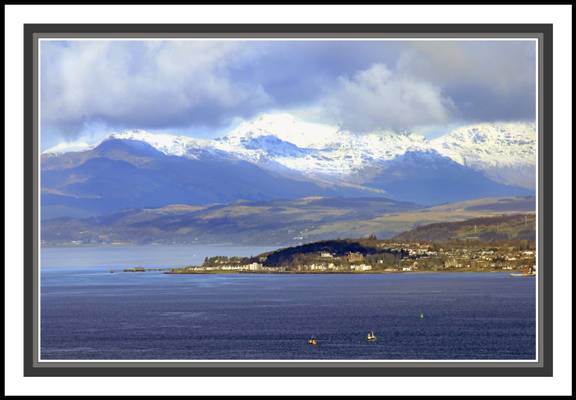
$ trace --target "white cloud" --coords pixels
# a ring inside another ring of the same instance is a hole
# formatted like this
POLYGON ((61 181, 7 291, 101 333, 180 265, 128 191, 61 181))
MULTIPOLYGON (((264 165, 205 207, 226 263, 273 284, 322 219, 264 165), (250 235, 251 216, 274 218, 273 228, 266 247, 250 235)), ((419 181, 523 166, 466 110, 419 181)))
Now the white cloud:
POLYGON ((439 88, 427 82, 421 81, 404 75, 393 73, 384 64, 374 64, 370 68, 357 72, 351 77, 340 77, 339 82, 335 90, 328 92, 328 97, 326 101, 328 111, 336 118, 343 129, 358 133, 388 129, 398 131, 409 130, 419 126, 431 125, 444 123, 448 121, 454 108, 450 100, 443 96, 439 88))
MULTIPOLYGON (((242 62, 247 50, 232 42, 209 42, 155 41, 129 42, 95 41, 89 42, 47 43, 42 47, 42 112, 43 122, 58 129, 79 130, 87 123, 100 120, 106 123, 133 127, 178 126, 192 123, 211 124, 226 120, 231 115, 250 114, 271 101, 269 97, 257 83, 248 83, 231 79, 229 70, 242 62)), ((72 136, 79 132, 67 132, 72 136)))
POLYGON ((150 41, 102 41, 44 41, 41 46, 42 89, 41 100, 43 143, 77 139, 90 134, 96 126, 101 132, 120 129, 175 130, 201 136, 210 136, 237 121, 262 113, 274 111, 308 113, 316 121, 340 124, 342 128, 358 132, 377 130, 435 130, 448 124, 476 121, 533 120, 535 106, 534 47, 532 43, 481 41, 365 41, 150 41))

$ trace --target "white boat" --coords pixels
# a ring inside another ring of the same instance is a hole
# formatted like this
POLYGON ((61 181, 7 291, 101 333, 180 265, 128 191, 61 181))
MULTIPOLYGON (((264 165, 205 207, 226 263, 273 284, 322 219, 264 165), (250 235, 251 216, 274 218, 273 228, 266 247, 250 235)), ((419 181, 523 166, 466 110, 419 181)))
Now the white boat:
POLYGON ((519 273, 511 273, 510 276, 517 277, 529 277, 536 276, 536 273, 534 268, 532 267, 527 267, 529 268, 525 268, 523 272, 519 273))

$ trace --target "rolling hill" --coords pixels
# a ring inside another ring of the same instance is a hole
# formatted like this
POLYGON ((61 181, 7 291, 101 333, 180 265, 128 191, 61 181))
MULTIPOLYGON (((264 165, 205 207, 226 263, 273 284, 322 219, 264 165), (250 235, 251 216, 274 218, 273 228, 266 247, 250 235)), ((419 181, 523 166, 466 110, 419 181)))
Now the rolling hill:
POLYGON ((41 225, 42 242, 46 245, 132 243, 227 243, 254 245, 280 245, 309 242, 316 240, 362 237, 375 233, 379 238, 388 238, 421 225, 437 222, 460 221, 473 218, 533 212, 535 205, 532 197, 492 198, 453 203, 432 207, 425 207, 410 203, 381 198, 332 198, 315 196, 297 199, 251 202, 238 202, 227 205, 173 205, 156 208, 137 209, 86 218, 63 217, 43 221, 41 225))
POLYGON ((506 240, 535 240, 535 234, 536 230, 535 221, 535 214, 520 214, 516 215, 508 215, 488 217, 476 218, 458 222, 428 224, 403 233, 394 237, 395 240, 418 241, 432 241, 439 242, 457 240, 503 241, 506 240))

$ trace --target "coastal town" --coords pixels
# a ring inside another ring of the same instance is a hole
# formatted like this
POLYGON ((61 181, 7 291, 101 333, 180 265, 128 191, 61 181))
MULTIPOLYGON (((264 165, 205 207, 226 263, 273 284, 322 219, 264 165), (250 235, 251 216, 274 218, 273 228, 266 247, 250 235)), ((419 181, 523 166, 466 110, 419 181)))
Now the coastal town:
POLYGON ((231 257, 219 256, 206 258, 202 265, 189 266, 180 268, 171 268, 165 273, 174 274, 215 273, 382 273, 405 272, 431 272, 452 271, 489 272, 501 271, 506 272, 534 273, 536 261, 534 241, 488 242, 450 242, 444 243, 384 241, 373 239, 362 240, 341 240, 318 242, 301 246, 291 247, 252 257, 231 257))

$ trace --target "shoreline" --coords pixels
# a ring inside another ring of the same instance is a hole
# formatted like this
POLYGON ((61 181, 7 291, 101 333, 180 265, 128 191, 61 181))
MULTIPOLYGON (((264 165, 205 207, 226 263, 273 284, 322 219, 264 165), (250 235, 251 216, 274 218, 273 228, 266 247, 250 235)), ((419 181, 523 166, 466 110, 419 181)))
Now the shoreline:
POLYGON ((292 271, 216 271, 172 272, 162 269, 152 268, 141 271, 109 271, 116 273, 123 272, 128 273, 160 272, 167 275, 374 275, 397 274, 422 274, 445 273, 499 273, 508 274, 519 273, 515 271, 481 270, 456 270, 434 271, 374 271, 352 272, 345 271, 333 272, 314 272, 292 271))

